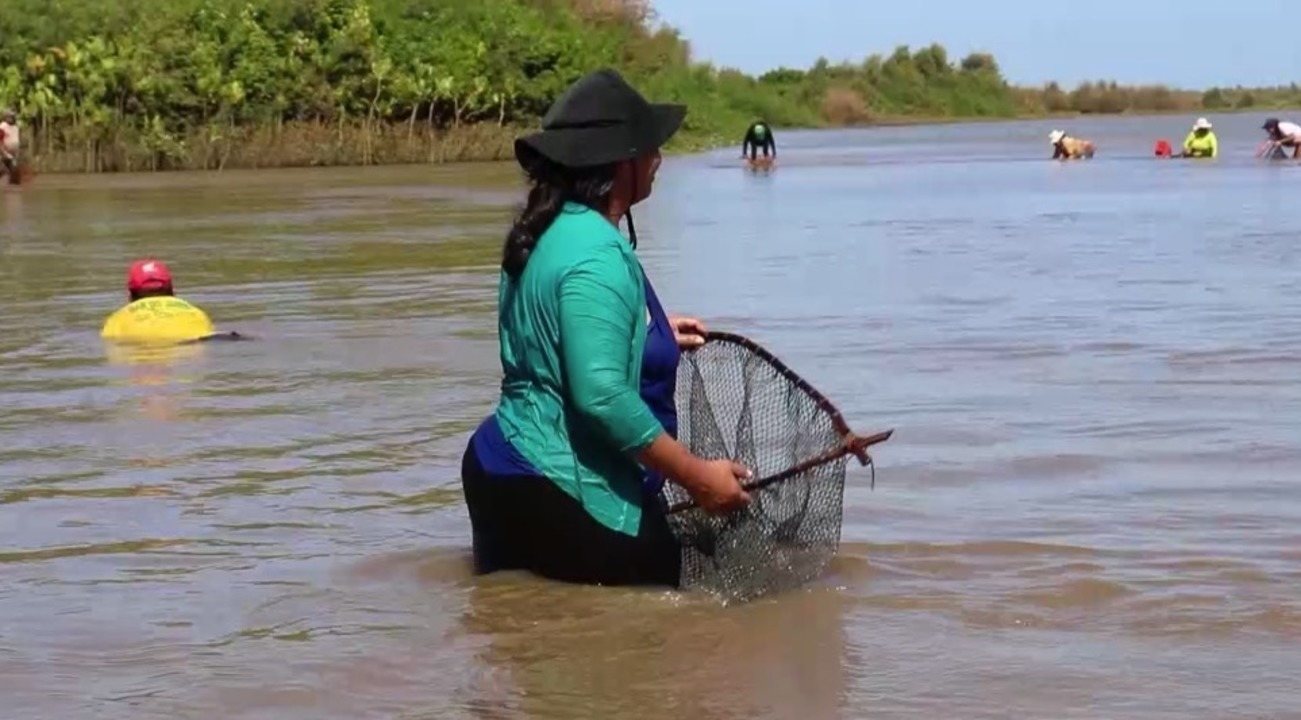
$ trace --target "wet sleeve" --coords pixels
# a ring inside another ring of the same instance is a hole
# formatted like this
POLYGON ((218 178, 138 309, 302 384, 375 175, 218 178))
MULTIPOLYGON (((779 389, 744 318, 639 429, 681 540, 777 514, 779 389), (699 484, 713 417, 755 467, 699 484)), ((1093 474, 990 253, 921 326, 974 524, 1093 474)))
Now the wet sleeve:
POLYGON ((1218 157, 1218 140, 1216 136, 1212 133, 1210 139, 1211 158, 1218 157))
POLYGON ((649 445, 664 429, 635 389, 629 383, 634 326, 645 314, 645 307, 638 307, 636 286, 629 276, 627 262, 616 247, 597 251, 567 272, 559 288, 559 307, 561 358, 571 402, 579 413, 593 423, 606 438, 622 452, 636 452, 649 445))
POLYGON ((1194 133, 1189 133, 1186 137, 1184 142, 1183 147, 1186 152, 1191 152, 1193 144, 1194 138, 1194 133))

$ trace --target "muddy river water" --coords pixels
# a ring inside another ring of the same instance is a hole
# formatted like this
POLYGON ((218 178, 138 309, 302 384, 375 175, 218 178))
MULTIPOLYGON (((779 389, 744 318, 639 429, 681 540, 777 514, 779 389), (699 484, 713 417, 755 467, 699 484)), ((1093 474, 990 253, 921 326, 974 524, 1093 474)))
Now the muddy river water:
POLYGON ((799 591, 738 606, 662 591, 564 587, 518 575, 472 578, 458 468, 467 433, 493 407, 497 378, 494 311, 497 251, 519 189, 511 166, 493 165, 42 178, 0 195, 0 716, 16 718, 1301 718, 1301 192, 1301 166, 1253 162, 1258 117, 1216 116, 1224 157, 1212 164, 1149 159, 1155 137, 1183 138, 1184 117, 1093 121, 1067 128, 1100 144, 1091 163, 1049 163, 1045 122, 779 134, 781 165, 769 176, 742 172, 734 149, 666 160, 653 197, 637 215, 642 259, 670 309, 758 339, 835 400, 855 427, 898 429, 877 452, 877 488, 851 465, 841 552, 825 578, 799 591), (170 263, 181 295, 256 340, 144 355, 105 348, 97 334, 104 317, 122 302, 126 264, 149 253, 170 263))

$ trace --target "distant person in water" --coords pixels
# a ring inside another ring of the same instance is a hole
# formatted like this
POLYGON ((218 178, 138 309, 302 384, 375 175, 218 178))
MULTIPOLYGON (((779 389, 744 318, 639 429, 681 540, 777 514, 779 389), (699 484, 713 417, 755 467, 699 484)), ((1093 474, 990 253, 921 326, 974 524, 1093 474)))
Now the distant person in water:
POLYGON ((1183 143, 1183 156, 1193 158, 1215 158, 1218 154, 1218 142, 1210 121, 1203 117, 1198 119, 1183 143))
POLYGON ((108 341, 172 343, 200 340, 215 335, 214 326, 203 311, 184 300, 175 296, 172 277, 168 268, 159 260, 145 259, 134 262, 128 270, 127 285, 129 303, 112 314, 106 321, 100 336, 108 341))
POLYGON ((1287 121, 1281 121, 1276 118, 1271 118, 1261 127, 1269 133, 1269 140, 1277 147, 1292 149, 1292 158, 1301 160, 1301 126, 1295 123, 1287 121))
POLYGON ((768 158, 771 150, 772 159, 776 158, 776 148, 774 136, 771 127, 762 119, 752 124, 748 129, 743 139, 742 158, 748 157, 751 162, 755 161, 758 151, 762 150, 763 157, 768 158))
POLYGON ((1090 158, 1094 157, 1095 147, 1093 142, 1068 136, 1064 131, 1055 130, 1050 133, 1049 138, 1054 150, 1053 159, 1073 159, 1090 158))
POLYGON ((0 114, 0 162, 11 184, 18 184, 21 180, 19 168, 19 156, 21 147, 20 136, 16 115, 13 111, 7 110, 0 114))

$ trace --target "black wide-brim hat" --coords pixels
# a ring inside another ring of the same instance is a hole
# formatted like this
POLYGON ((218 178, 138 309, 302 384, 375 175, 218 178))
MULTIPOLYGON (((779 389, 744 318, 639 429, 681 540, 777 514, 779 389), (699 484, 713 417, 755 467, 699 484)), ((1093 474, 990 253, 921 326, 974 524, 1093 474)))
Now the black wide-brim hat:
POLYGON ((543 118, 541 131, 515 140, 515 155, 521 165, 528 165, 530 150, 564 167, 592 167, 630 159, 662 147, 680 128, 686 113, 685 105, 649 103, 614 70, 604 69, 586 75, 571 85, 551 107, 543 118))

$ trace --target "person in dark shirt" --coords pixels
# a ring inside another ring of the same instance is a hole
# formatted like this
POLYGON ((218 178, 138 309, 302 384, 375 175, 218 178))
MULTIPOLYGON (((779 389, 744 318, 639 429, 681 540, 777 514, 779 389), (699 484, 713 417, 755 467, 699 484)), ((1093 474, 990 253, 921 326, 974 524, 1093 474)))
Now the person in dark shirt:
POLYGON ((748 152, 749 159, 753 162, 759 150, 761 150, 765 158, 769 157, 770 151, 773 158, 777 156, 775 141, 772 130, 766 122, 761 120, 754 123, 748 128, 743 141, 742 158, 746 157, 748 152))

